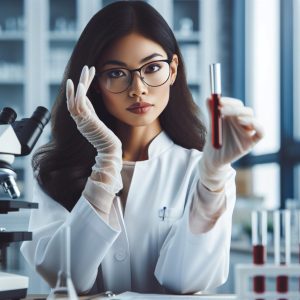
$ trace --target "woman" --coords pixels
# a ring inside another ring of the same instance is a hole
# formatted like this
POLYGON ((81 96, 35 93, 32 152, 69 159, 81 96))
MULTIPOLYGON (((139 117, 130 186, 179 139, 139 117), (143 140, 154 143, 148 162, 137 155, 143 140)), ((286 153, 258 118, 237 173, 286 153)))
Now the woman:
POLYGON ((109 290, 119 293, 125 291, 191 293, 216 287, 226 280, 228 273, 232 212, 235 200, 235 173, 229 164, 249 151, 262 138, 262 132, 254 117, 251 109, 243 106, 242 101, 223 97, 221 110, 224 126, 224 142, 221 150, 214 150, 208 141, 204 146, 206 131, 187 86, 182 57, 172 31, 156 10, 142 1, 125 1, 112 4, 99 11, 88 23, 75 47, 65 72, 60 92, 52 113, 52 141, 40 149, 34 156, 33 165, 38 183, 35 188, 34 200, 40 203, 39 209, 31 213, 30 228, 33 232, 33 240, 22 244, 22 251, 27 260, 51 286, 55 285, 59 268, 57 257, 59 252, 59 233, 68 224, 71 228, 71 270, 73 282, 79 293, 92 293, 109 290))

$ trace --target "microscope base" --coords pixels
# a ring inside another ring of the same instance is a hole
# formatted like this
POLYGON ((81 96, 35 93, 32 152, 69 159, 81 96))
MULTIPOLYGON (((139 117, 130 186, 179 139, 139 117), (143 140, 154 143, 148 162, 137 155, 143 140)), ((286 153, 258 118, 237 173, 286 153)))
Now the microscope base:
POLYGON ((9 273, 1 272, 0 273, 0 300, 13 299, 18 299, 25 298, 27 293, 28 284, 29 280, 28 277, 9 273))

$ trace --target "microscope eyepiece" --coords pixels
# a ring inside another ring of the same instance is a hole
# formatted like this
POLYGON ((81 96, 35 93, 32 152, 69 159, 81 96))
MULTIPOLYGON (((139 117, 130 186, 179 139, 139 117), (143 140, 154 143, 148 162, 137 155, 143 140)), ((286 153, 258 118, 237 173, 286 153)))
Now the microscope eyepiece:
POLYGON ((33 113, 31 118, 35 120, 41 124, 43 129, 50 119, 50 115, 49 111, 45 108, 39 105, 33 113))
POLYGON ((1 141, 0 146, 0 186, 2 186, 5 192, 9 194, 12 199, 20 197, 20 192, 16 183, 17 174, 12 168, 11 165, 16 155, 21 156, 28 155, 32 150, 40 136, 45 126, 50 119, 50 113, 45 107, 38 106, 30 118, 24 118, 20 120, 16 121, 17 115, 16 113, 12 108, 6 107, 0 112, 0 125, 1 129, 0 134, 1 141), (17 152, 14 148, 18 148, 17 152))
POLYGON ((21 156, 29 154, 32 150, 43 130, 46 125, 50 119, 50 112, 46 108, 39 106, 33 113, 30 118, 23 118, 22 120, 13 122, 12 126, 20 142, 21 146, 21 156))
POLYGON ((17 113, 11 108, 7 107, 4 107, 2 111, 0 111, 0 124, 11 124, 15 121, 17 117, 17 113))

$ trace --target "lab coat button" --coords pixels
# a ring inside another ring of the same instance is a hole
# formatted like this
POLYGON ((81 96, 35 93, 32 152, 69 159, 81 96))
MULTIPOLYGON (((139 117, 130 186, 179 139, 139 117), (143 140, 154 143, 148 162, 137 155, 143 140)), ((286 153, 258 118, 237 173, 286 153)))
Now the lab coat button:
POLYGON ((126 256, 126 251, 123 249, 119 249, 115 254, 114 256, 117 261, 121 261, 125 260, 127 255, 126 256))

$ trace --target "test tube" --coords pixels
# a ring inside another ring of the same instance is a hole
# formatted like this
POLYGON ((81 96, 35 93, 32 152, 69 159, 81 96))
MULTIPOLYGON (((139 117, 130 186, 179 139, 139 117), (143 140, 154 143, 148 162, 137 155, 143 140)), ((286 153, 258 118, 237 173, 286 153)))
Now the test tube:
MULTIPOLYGON (((291 199, 287 198, 285 202, 286 207, 290 210, 290 217, 291 239, 291 252, 295 251, 295 253, 298 253, 297 260, 298 261, 293 261, 293 255, 291 255, 291 264, 296 263, 300 263, 300 241, 299 236, 300 238, 299 223, 299 211, 298 209, 299 205, 297 200, 295 199, 291 199)), ((300 279, 298 279, 299 288, 298 288, 300 292, 300 279)), ((290 288, 291 290, 294 281, 293 280, 290 288)))
POLYGON ((210 102, 211 116, 212 139, 212 144, 214 148, 219 149, 222 147, 222 122, 220 110, 221 88, 221 64, 219 63, 213 63, 215 64, 210 64, 210 72, 211 94, 210 102))
MULTIPOLYGON (((277 210, 273 212, 274 234, 274 254, 275 264, 279 266, 280 265, 285 265, 290 264, 291 258, 291 248, 290 229, 291 231, 290 224, 290 210, 277 210)), ((278 293, 288 293, 288 275, 283 274, 276 277, 276 288, 278 293)), ((288 300, 285 298, 281 298, 278 300, 288 300)))
MULTIPOLYGON (((262 265, 266 263, 267 231, 267 211, 261 210, 252 211, 251 217, 252 229, 253 264, 258 265, 262 265)), ((265 292, 265 276, 260 275, 258 276, 254 276, 253 281, 253 291, 260 294, 265 292)), ((262 300, 262 298, 259 298, 255 300, 262 300)))
MULTIPOLYGON (((293 200, 293 203, 291 200, 292 205, 290 205, 291 217, 291 250, 292 252, 295 248, 295 253, 297 250, 298 255, 297 259, 297 263, 300 263, 300 212, 296 205, 297 204, 296 200, 293 200)), ((299 285, 298 289, 300 292, 300 277, 298 281, 299 285)), ((291 257, 291 261, 293 264, 293 261, 291 257)))

